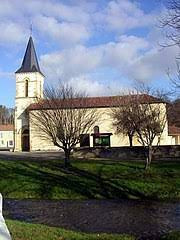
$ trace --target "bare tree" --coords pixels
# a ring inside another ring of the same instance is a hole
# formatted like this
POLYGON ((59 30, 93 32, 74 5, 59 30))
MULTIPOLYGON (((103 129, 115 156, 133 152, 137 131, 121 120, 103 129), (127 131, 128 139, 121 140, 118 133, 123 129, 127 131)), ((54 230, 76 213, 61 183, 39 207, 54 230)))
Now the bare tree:
POLYGON ((167 74, 172 84, 173 95, 174 94, 178 96, 179 96, 180 92, 180 66, 179 59, 177 59, 176 62, 177 70, 175 76, 171 76, 171 74, 168 70, 167 74))
POLYGON ((164 46, 171 46, 176 45, 180 47, 180 1, 178 0, 170 0, 166 2, 166 8, 167 10, 163 17, 160 20, 160 25, 163 29, 167 40, 164 46))
POLYGON ((51 87, 46 88, 44 92, 44 99, 39 99, 30 112, 31 116, 31 120, 36 128, 42 133, 45 138, 50 140, 53 144, 63 150, 65 154, 65 167, 68 167, 70 164, 70 154, 74 147, 80 142, 80 137, 82 140, 82 134, 89 133, 90 129, 95 123, 98 117, 97 110, 94 108, 86 108, 86 99, 85 94, 80 93, 76 92, 73 88, 67 85, 61 85, 59 88, 51 87))
POLYGON ((135 127, 138 140, 145 148, 147 148, 146 154, 147 154, 146 158, 146 162, 145 169, 146 169, 150 166, 155 149, 151 146, 154 145, 159 146, 160 142, 163 132, 167 123, 167 105, 169 92, 167 92, 162 89, 157 89, 145 83, 140 83, 136 82, 137 100, 136 99, 137 104, 135 107, 136 114, 136 118, 135 127), (139 96, 143 94, 146 98, 142 101, 139 96))
POLYGON ((5 107, 7 106, 0 105, 0 124, 4 125, 9 124, 13 124, 14 122, 14 109, 10 108, 5 107))
POLYGON ((135 134, 136 129, 135 131, 134 120, 134 110, 133 112, 134 106, 134 102, 131 95, 124 95, 126 96, 119 97, 119 107, 117 108, 112 108, 110 114, 112 118, 113 119, 112 124, 116 131, 116 134, 123 134, 124 136, 128 136, 129 140, 130 147, 134 146, 133 145, 133 138, 135 134))
POLYGON ((153 145, 159 145, 161 138, 163 132, 166 125, 167 120, 166 113, 166 107, 164 102, 163 104, 161 99, 151 96, 147 94, 142 94, 140 91, 135 94, 129 94, 129 96, 124 96, 125 100, 121 103, 117 109, 112 109, 112 114, 114 121, 114 125, 117 129, 119 133, 123 133, 127 135, 131 131, 131 137, 136 137, 138 141, 144 148, 146 155, 146 159, 145 170, 150 166, 152 160, 153 150, 153 145))
POLYGON ((168 111, 168 119, 171 126, 180 127, 180 99, 177 99, 175 100, 169 104, 168 111))
MULTIPOLYGON (((178 46, 180 49, 180 1, 178 0, 169 0, 166 5, 167 10, 165 14, 161 17, 160 22, 160 26, 164 31, 165 35, 165 39, 166 39, 165 43, 161 44, 162 45, 166 47, 169 46, 178 46)), ((176 77, 171 77, 170 74, 168 74, 173 86, 178 93, 180 93, 180 63, 179 61, 180 59, 178 55, 176 60, 177 68, 177 73, 176 77)))
POLYGON ((163 132, 166 124, 166 111, 164 107, 164 104, 158 103, 160 102, 155 103, 149 102, 142 103, 144 104, 139 103, 136 105, 136 109, 134 109, 135 113, 135 118, 136 116, 134 123, 138 140, 143 146, 145 148, 147 148, 147 153, 145 169, 147 169, 150 165, 152 160, 153 150, 152 146, 155 145, 159 145, 161 138, 163 132), (157 137, 156 142, 155 141, 155 137, 156 139, 157 137))

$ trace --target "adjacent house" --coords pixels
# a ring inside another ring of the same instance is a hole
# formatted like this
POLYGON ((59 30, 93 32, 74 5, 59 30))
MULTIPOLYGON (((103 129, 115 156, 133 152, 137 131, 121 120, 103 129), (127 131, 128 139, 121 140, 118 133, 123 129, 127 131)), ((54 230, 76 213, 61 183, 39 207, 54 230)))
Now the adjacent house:
POLYGON ((14 125, 8 124, 6 125, 0 125, 0 150, 10 150, 14 148, 14 125))
POLYGON ((168 134, 171 138, 170 146, 171 145, 180 145, 180 128, 174 125, 170 125, 168 128, 168 134))

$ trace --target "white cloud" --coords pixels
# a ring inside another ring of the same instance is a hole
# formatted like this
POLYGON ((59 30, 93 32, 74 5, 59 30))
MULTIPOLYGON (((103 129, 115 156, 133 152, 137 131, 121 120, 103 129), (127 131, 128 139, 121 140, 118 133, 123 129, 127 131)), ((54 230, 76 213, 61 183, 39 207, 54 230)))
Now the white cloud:
POLYGON ((9 41, 6 41, 9 35, 8 31, 9 32, 13 32, 13 39, 16 37, 14 44, 21 41, 22 43, 22 35, 20 29, 28 29, 25 31, 29 32, 29 26, 32 21, 33 25, 34 32, 37 31, 44 34, 43 36, 50 36, 49 41, 53 40, 58 41, 62 44, 70 45, 75 43, 82 42, 88 40, 91 34, 90 29, 90 15, 87 10, 78 5, 72 5, 64 4, 58 1, 42 0, 32 0, 28 1, 20 0, 14 0, 12 1, 4 0, 2 5, 0 3, 0 21, 3 26, 3 32, 6 32, 1 35, 6 35, 2 38, 1 36, 2 42, 4 38, 4 44, 9 44, 9 41))
POLYGON ((136 1, 124 0, 112 0, 114 1, 109 1, 107 5, 104 9, 104 11, 97 12, 96 14, 96 18, 97 22, 102 22, 100 23, 104 25, 104 27, 114 31, 120 32, 124 32, 130 29, 141 27, 145 27, 152 25, 153 22, 154 24, 155 16, 152 14, 145 14, 143 10, 139 7, 136 1))
POLYGON ((72 77, 76 77, 85 73, 95 70, 99 65, 102 61, 102 53, 101 49, 95 48, 87 48, 81 45, 79 45, 73 48, 63 50, 63 51, 50 54, 48 54, 41 56, 41 63, 45 72, 47 73, 48 77, 56 79, 60 78, 67 79, 68 79, 72 77))
POLYGON ((69 79, 68 83, 76 89, 77 91, 84 92, 89 96, 103 96, 114 95, 121 94, 119 93, 126 91, 122 87, 118 81, 110 82, 109 81, 108 85, 103 82, 93 79, 93 76, 92 78, 91 74, 83 74, 85 75, 80 75, 80 76, 69 79))
POLYGON ((63 21, 81 23, 85 23, 89 22, 90 18, 88 11, 88 9, 84 9, 81 5, 71 4, 72 5, 64 4, 60 1, 40 0, 33 0, 27 1, 19 0, 19 5, 21 1, 21 3, 24 7, 24 11, 28 11, 28 13, 33 15, 35 16, 41 14, 45 16, 52 17, 63 21))
MULTIPOLYGON (((133 80, 150 81, 155 78, 166 75, 168 67, 175 70, 173 65, 177 50, 176 48, 170 49, 159 50, 159 47, 150 44, 147 39, 124 35, 120 37, 118 42, 113 42, 93 47, 87 47, 79 45, 74 48, 68 49, 58 52, 41 56, 41 63, 48 79, 55 80, 61 79, 64 80, 69 81, 73 79, 80 79, 80 83, 83 83, 82 86, 89 86, 89 90, 91 93, 91 84, 101 90, 101 86, 102 79, 93 79, 93 73, 97 73, 106 68, 113 69, 119 72, 119 76, 133 80), (88 75, 88 77, 83 77, 88 75), (88 83, 92 82, 92 84, 88 83)), ((106 87, 109 87, 106 82, 106 87)), ((111 88, 113 87, 110 82, 111 88)))
POLYGON ((13 79, 14 75, 13 73, 9 72, 4 72, 1 68, 0 71, 0 80, 5 79, 10 79, 8 78, 13 79))
POLYGON ((177 47, 172 47, 174 48, 170 48, 160 49, 156 48, 152 49, 145 54, 144 56, 140 56, 133 64, 130 64, 126 72, 127 76, 140 81, 150 81, 154 79, 155 78, 166 77, 167 75, 168 69, 171 69, 172 73, 176 71, 175 59, 177 52, 177 47))
POLYGON ((0 44, 4 45, 7 44, 18 44, 22 42, 26 41, 27 32, 24 28, 17 24, 12 22, 1 22, 0 25, 0 31, 2 34, 0 36, 0 44))
POLYGON ((35 25, 39 32, 45 33, 54 40, 64 45, 71 45, 80 42, 82 42, 88 39, 90 34, 87 29, 83 25, 75 23, 62 22, 58 22, 55 18, 51 17, 39 16, 34 19, 34 21, 35 25))
POLYGON ((135 1, 125 0, 116 0, 108 1, 100 7, 96 1, 69 1, 64 3, 56 0, 31 0, 27 1, 21 0, 12 0, 14 1, 4 0, 2 5, 0 3, 0 21, 6 23, 5 29, 8 26, 9 22, 13 22, 18 28, 23 28, 28 30, 31 20, 33 23, 34 32, 43 33, 43 37, 48 36, 50 41, 53 40, 67 46, 77 43, 84 43, 95 36, 98 30, 107 31, 112 30, 118 33, 121 33, 134 28, 152 25, 154 17, 152 13, 146 14, 135 1))
POLYGON ((105 64, 109 65, 113 67, 118 67, 120 70, 125 67, 125 68, 131 63, 136 60, 139 56, 143 54, 143 51, 146 51, 149 45, 147 41, 145 39, 133 36, 129 36, 123 35, 120 37, 118 42, 112 42, 105 45, 104 44, 104 49, 105 53, 104 56, 104 60, 105 64))
POLYGON ((89 18, 88 9, 82 8, 82 6, 75 3, 73 4, 67 4, 61 2, 63 1, 55 0, 30 0, 26 1, 22 0, 1 0, 0 9, 0 16, 3 17, 12 17, 17 16, 17 13, 19 13, 19 17, 25 15, 26 17, 35 16, 39 14, 42 14, 46 16, 53 16, 59 19, 71 22, 85 22, 89 20, 89 18))
POLYGON ((69 79, 69 84, 74 87, 77 91, 84 92, 90 96, 101 96, 106 92, 107 88, 105 89, 104 85, 97 81, 96 81, 89 76, 87 75, 80 75, 80 76, 69 79))
POLYGON ((143 53, 140 51, 144 51, 148 48, 148 43, 146 40, 133 36, 121 36, 118 42, 113 42, 93 47, 87 47, 79 45, 74 48, 68 49, 58 52, 41 56, 41 62, 44 69, 49 76, 55 76, 61 78, 69 78, 78 76, 82 74, 89 73, 99 68, 104 67, 109 67, 116 68, 120 71, 123 71, 124 68, 126 68, 138 58, 143 53))
POLYGON ((10 16, 14 14, 14 9, 12 4, 9 4, 11 3, 7 0, 4 0, 3 3, 3 5, 1 1, 0 8, 0 15, 1 17, 10 16))
POLYGON ((43 33, 50 37, 54 40, 59 41, 64 44, 66 43, 71 44, 83 42, 87 41, 92 37, 104 26, 103 31, 112 30, 116 32, 124 32, 130 29, 151 25, 154 20, 154 14, 145 14, 143 10, 137 4, 135 1, 125 0, 117 0, 109 1, 100 8, 96 2, 81 1, 81 4, 73 0, 71 4, 60 2, 62 1, 40 0, 31 0, 27 1, 21 0, 15 0, 11 1, 5 0, 0 5, 0 21, 5 22, 7 28, 10 21, 17 25, 20 28, 28 29, 31 21, 33 22, 35 31, 43 33))

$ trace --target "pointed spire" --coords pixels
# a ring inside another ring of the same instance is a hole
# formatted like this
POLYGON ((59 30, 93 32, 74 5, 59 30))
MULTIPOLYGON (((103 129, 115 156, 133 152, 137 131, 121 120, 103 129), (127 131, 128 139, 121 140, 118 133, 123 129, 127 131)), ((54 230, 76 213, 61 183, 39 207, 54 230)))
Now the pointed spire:
POLYGON ((42 74, 40 70, 40 68, 38 62, 37 57, 34 46, 33 40, 31 36, 30 36, 26 50, 23 61, 21 66, 16 72, 16 73, 31 72, 38 72, 42 74))

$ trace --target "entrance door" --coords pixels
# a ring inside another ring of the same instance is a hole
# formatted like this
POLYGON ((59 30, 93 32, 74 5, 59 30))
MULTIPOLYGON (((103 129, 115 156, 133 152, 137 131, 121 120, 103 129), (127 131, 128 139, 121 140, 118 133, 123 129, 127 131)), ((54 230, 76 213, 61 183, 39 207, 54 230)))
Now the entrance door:
POLYGON ((30 150, 29 139, 29 130, 27 129, 23 131, 22 136, 22 151, 29 151, 30 150))

